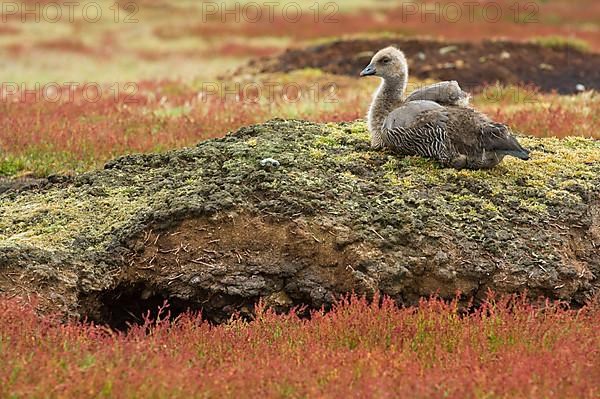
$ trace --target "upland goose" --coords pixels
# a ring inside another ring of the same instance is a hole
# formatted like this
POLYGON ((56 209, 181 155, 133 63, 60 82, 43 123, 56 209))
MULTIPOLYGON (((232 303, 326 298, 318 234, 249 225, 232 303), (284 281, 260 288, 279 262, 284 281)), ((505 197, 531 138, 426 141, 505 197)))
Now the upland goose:
POLYGON ((453 80, 454 81, 446 81, 440 82, 423 87, 416 90, 406 97, 406 102, 418 100, 427 100, 436 102, 441 105, 450 105, 467 107, 469 104, 470 95, 461 89, 457 81, 453 80))
POLYGON ((377 76, 382 79, 382 83, 375 93, 368 115, 368 124, 371 135, 372 146, 376 148, 386 147, 403 155, 417 155, 435 159, 447 167, 478 169, 495 167, 507 154, 525 160, 529 159, 529 152, 520 145, 507 126, 493 121, 483 114, 469 107, 442 105, 429 99, 414 99, 407 101, 404 97, 408 76, 408 68, 404 54, 394 47, 387 47, 374 55, 369 65, 361 72, 360 76, 377 76))

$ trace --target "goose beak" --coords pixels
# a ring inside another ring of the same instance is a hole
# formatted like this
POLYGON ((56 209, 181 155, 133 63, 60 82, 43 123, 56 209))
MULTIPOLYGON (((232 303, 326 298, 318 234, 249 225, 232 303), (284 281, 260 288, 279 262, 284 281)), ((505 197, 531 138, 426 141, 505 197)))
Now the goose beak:
POLYGON ((367 66, 360 74, 361 77, 375 75, 376 73, 376 68, 372 65, 371 64, 367 66))

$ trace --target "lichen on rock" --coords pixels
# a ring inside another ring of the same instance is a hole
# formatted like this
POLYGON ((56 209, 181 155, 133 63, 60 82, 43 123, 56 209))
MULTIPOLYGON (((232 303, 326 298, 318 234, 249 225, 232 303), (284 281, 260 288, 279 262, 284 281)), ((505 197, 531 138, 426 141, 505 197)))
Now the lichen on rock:
POLYGON ((0 291, 39 294, 45 307, 116 324, 127 317, 110 307, 120 298, 128 298, 120 307, 142 310, 150 298, 166 298, 182 307, 202 308, 206 316, 218 321, 241 309, 248 309, 260 298, 286 298, 279 307, 305 304, 314 307, 331 304, 336 296, 353 291, 369 295, 378 290, 407 305, 435 292, 447 298, 460 290, 466 298, 481 299, 488 288, 503 293, 527 291, 533 296, 542 295, 581 304, 598 289, 600 268, 600 142, 581 138, 556 139, 523 137, 519 140, 533 152, 528 163, 506 159, 498 168, 479 171, 444 169, 431 160, 371 150, 365 122, 322 124, 290 120, 274 120, 192 147, 159 154, 128 155, 107 163, 104 169, 29 188, 10 190, 0 194, 0 291), (278 160, 277 168, 260 165, 264 159, 278 160))

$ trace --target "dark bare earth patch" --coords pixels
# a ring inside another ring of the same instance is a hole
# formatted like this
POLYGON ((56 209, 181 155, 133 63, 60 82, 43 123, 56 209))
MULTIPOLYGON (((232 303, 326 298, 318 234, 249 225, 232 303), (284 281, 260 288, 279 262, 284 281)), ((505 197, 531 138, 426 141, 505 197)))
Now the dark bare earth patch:
POLYGON ((447 42, 413 39, 361 39, 357 40, 340 40, 307 48, 291 49, 274 58, 261 58, 253 61, 240 71, 267 72, 285 72, 306 68, 317 68, 330 73, 353 76, 357 76, 368 63, 375 51, 387 46, 394 45, 403 51, 408 58, 411 75, 420 79, 457 80, 465 90, 477 92, 484 86, 498 82, 504 85, 532 85, 544 92, 556 91, 562 94, 575 93, 577 84, 581 84, 587 89, 600 89, 600 54, 580 51, 572 47, 554 48, 533 44, 502 41, 484 41, 480 43, 447 42))

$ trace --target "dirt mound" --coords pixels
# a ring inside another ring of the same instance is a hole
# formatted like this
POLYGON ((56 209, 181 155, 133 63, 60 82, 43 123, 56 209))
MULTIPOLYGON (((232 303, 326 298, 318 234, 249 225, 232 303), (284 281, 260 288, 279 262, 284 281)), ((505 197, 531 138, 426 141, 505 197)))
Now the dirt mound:
POLYGON ((532 85, 546 92, 555 90, 563 94, 578 92, 577 85, 582 85, 587 89, 600 89, 600 54, 582 52, 571 47, 553 48, 533 44, 498 41, 485 41, 480 43, 446 42, 412 39, 365 39, 363 40, 341 40, 302 49, 291 49, 275 58, 264 58, 252 61, 241 71, 270 72, 285 72, 305 68, 318 68, 330 73, 355 76, 368 64, 374 52, 381 48, 392 45, 401 49, 407 55, 411 75, 420 79, 457 80, 462 87, 470 91, 478 91, 483 86, 497 82, 503 84, 532 85))
POLYGON ((478 302, 489 288, 503 294, 526 290, 532 295, 563 299, 575 305, 582 304, 596 292, 600 284, 600 142, 578 138, 564 140, 520 138, 532 151, 532 161, 509 160, 492 171, 458 171, 439 168, 434 162, 414 157, 402 158, 370 148, 365 122, 323 125, 299 121, 276 120, 245 128, 225 138, 204 142, 195 147, 159 154, 130 155, 110 162, 101 170, 62 180, 10 190, 0 194, 0 291, 10 295, 39 295, 42 309, 84 317, 119 328, 140 320, 143 314, 168 300, 175 315, 187 309, 201 309, 206 317, 219 323, 235 312, 250 313, 259 298, 282 311, 296 305, 328 306, 340 295, 353 291, 370 295, 379 290, 405 305, 435 293, 452 298, 457 290, 478 302), (281 166, 262 165, 264 158, 275 158, 281 166))

